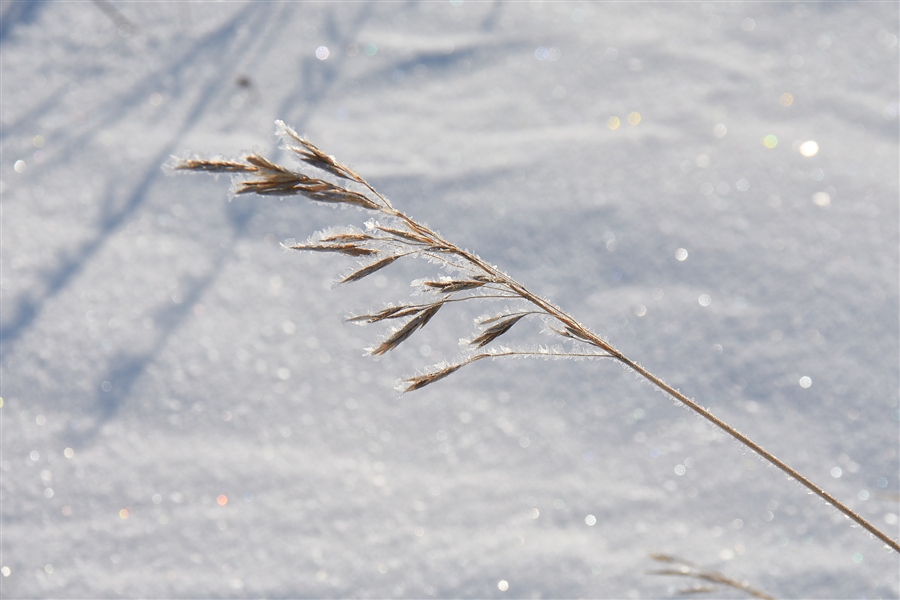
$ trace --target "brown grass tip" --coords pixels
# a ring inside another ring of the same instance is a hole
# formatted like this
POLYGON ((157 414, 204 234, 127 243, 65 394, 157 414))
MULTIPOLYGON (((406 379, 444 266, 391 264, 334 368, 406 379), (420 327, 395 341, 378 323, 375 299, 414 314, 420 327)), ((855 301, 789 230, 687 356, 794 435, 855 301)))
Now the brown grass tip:
POLYGON ((398 346, 415 332, 425 326, 437 312, 443 304, 443 300, 430 305, 420 311, 418 315, 409 320, 406 324, 396 330, 384 341, 377 347, 370 351, 374 355, 382 355, 398 346))

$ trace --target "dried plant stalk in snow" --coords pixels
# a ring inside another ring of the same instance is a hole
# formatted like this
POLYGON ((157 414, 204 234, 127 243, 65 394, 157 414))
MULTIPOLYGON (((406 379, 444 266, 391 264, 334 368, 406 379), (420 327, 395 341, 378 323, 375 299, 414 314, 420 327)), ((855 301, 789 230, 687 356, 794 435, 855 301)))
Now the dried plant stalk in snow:
POLYGON ((451 274, 452 278, 423 281, 421 287, 425 291, 441 295, 439 299, 421 304, 393 306, 371 315, 360 315, 349 320, 370 323, 391 319, 410 318, 369 351, 375 355, 382 355, 396 348, 429 322, 443 305, 452 302, 474 302, 492 299, 517 300, 530 306, 529 310, 511 314, 499 314, 481 322, 482 326, 495 322, 470 341, 472 351, 485 347, 504 335, 524 316, 534 314, 544 318, 553 332, 573 347, 569 349, 542 349, 535 350, 496 348, 469 355, 454 363, 405 380, 405 391, 419 389, 450 375, 465 366, 481 359, 517 356, 545 356, 608 358, 626 366, 732 437, 748 447, 843 513, 895 551, 900 552, 898 543, 804 476, 695 402, 651 373, 552 303, 536 295, 505 273, 476 255, 453 244, 396 208, 357 173, 320 150, 279 120, 276 130, 283 142, 283 147, 308 166, 354 185, 355 189, 277 165, 253 153, 242 161, 189 159, 176 160, 173 169, 214 173, 247 173, 251 178, 237 182, 235 193, 284 196, 300 195, 317 202, 355 206, 374 214, 366 229, 331 235, 320 234, 308 243, 289 246, 296 250, 338 253, 356 257, 370 257, 374 260, 344 278, 344 282, 358 281, 406 256, 426 258, 439 264, 451 274))
MULTIPOLYGON (((651 571, 649 574, 679 576, 729 587, 739 590, 761 600, 774 600, 773 597, 760 590, 751 587, 748 582, 735 580, 715 571, 707 570, 696 564, 673 556, 662 554, 651 554, 652 559, 659 562, 680 565, 672 568, 651 571)), ((679 591, 680 594, 694 594, 710 592, 716 592, 718 587, 699 585, 695 587, 686 588, 679 591)))

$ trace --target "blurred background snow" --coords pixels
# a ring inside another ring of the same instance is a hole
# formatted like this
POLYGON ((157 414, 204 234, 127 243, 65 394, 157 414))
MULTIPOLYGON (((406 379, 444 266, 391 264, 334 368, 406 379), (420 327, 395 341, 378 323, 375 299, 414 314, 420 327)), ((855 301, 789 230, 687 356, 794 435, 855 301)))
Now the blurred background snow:
MULTIPOLYGON (((0 123, 2 395, 0 591, 4 597, 670 597, 690 581, 651 575, 650 550, 675 554, 785 598, 896 598, 900 592, 898 557, 832 509, 623 369, 601 361, 482 361, 418 393, 397 396, 394 381, 456 354, 484 306, 445 311, 391 355, 375 361, 361 350, 384 332, 342 323, 345 315, 406 298, 409 280, 430 274, 429 265, 402 262, 353 286, 332 287, 354 260, 283 252, 278 243, 333 225, 361 224, 364 213, 269 198, 229 198, 227 178, 167 176, 160 167, 173 155, 233 156, 256 147, 278 160, 273 121, 280 118, 355 169, 402 208, 550 298, 628 354, 787 461, 897 538, 898 488, 898 313, 898 6, 894 3, 588 3, 2 2, 0 13, 0 123)), ((510 334, 524 343, 549 341, 535 321, 510 334)), ((720 587, 714 597, 741 597, 720 587)))

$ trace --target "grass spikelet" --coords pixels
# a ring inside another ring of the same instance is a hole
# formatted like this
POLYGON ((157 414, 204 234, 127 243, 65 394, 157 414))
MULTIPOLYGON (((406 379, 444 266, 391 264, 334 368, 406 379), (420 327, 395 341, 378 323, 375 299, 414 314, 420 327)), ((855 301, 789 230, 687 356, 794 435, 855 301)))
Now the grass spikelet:
POLYGON ((378 205, 362 194, 324 182, 317 180, 316 182, 298 190, 298 192, 313 200, 326 203, 347 204, 370 210, 376 210, 378 205))
POLYGON ((311 245, 293 245, 288 247, 291 249, 305 251, 328 252, 335 252, 345 254, 351 256, 365 256, 377 254, 378 250, 363 247, 355 244, 315 244, 311 245))
POLYGON ((377 347, 370 352, 374 355, 382 355, 395 348, 400 344, 411 336, 416 330, 420 329, 426 325, 442 306, 444 302, 437 302, 427 307, 403 326, 395 331, 383 342, 377 347))
POLYGON ((213 173, 224 173, 253 172, 259 170, 255 166, 236 161, 218 160, 186 159, 175 159, 176 161, 172 168, 176 170, 186 170, 199 171, 213 173))
POLYGON ((480 335, 469 343, 476 348, 481 348, 504 334, 508 331, 521 319, 526 315, 518 315, 506 319, 495 324, 487 329, 480 335))
POLYGON ((418 244, 429 244, 433 241, 419 233, 406 231, 398 229, 381 226, 376 226, 377 229, 397 238, 410 242, 418 244))
POLYGON ((358 281, 375 272, 391 264, 401 256, 399 254, 381 259, 354 272, 342 279, 341 283, 346 283, 358 281))
POLYGON ((349 242, 368 241, 372 239, 371 235, 360 233, 348 233, 344 234, 340 234, 332 235, 320 238, 320 242, 349 242))
POLYGON ((247 180, 240 182, 236 190, 236 194, 255 193, 261 195, 291 195, 302 193, 303 185, 308 183, 311 179, 301 174, 295 173, 271 163, 262 157, 252 155, 245 158, 246 160, 257 167, 258 179, 247 180))
POLYGON ((328 155, 322 151, 311 142, 302 137, 295 131, 280 120, 275 122, 278 128, 277 132, 285 142, 284 148, 297 154, 301 161, 339 177, 356 181, 360 181, 360 177, 347 167, 337 162, 333 156, 328 155), (299 145, 293 145, 284 138, 288 138, 299 145))
POLYGON ((409 378, 404 381, 409 385, 403 389, 406 392, 415 391, 444 378, 458 370, 464 366, 464 364, 456 364, 439 370, 435 372, 409 378))
POLYGON ((488 324, 493 323, 512 316, 525 316, 529 314, 536 314, 537 311, 519 311, 513 313, 507 312, 491 317, 478 320, 478 324, 483 326, 488 324))
POLYGON ((392 306, 384 309, 378 313, 354 316, 347 319, 348 322, 360 322, 373 323, 388 319, 401 318, 407 316, 414 315, 420 312, 426 306, 420 305, 402 305, 398 306, 392 306))
POLYGON ((251 164, 257 167, 257 170, 266 171, 277 173, 295 175, 287 169, 276 164, 263 157, 256 154, 252 154, 247 156, 245 160, 251 164))
POLYGON ((406 392, 415 391, 442 379, 455 372, 465 366, 483 358, 491 356, 490 354, 478 354, 470 357, 461 362, 445 366, 440 367, 433 371, 425 374, 408 378, 404 382, 408 385, 402 390, 406 392))
POLYGON ((484 286, 485 282, 476 280, 430 281, 423 282, 424 286, 431 288, 442 293, 450 293, 467 290, 475 289, 484 286))

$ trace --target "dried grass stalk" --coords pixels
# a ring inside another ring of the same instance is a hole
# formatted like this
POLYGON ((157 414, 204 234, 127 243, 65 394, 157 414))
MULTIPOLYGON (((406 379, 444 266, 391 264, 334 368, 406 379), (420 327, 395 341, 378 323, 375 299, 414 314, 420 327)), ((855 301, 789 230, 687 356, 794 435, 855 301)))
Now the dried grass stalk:
POLYGON ((441 264, 453 273, 463 272, 463 278, 425 281, 425 287, 444 294, 440 301, 429 304, 390 307, 374 314, 355 317, 350 321, 370 323, 408 316, 413 317, 370 352, 381 355, 397 347, 429 322, 443 305, 450 302, 488 301, 492 299, 517 300, 531 307, 512 316, 495 317, 496 323, 472 340, 472 346, 481 349, 501 337, 526 314, 537 314, 549 322, 550 330, 576 347, 560 352, 532 351, 508 349, 494 350, 465 357, 456 363, 406 380, 408 390, 419 389, 444 378, 476 360, 514 356, 582 356, 608 358, 625 366, 764 458, 787 475, 830 504, 893 550, 900 553, 900 544, 800 473, 700 405, 641 366, 551 302, 535 294, 506 274, 477 256, 444 239, 437 233, 393 207, 389 200, 351 169, 320 150, 279 120, 277 126, 286 148, 295 154, 303 164, 353 184, 354 189, 275 164, 255 154, 245 157, 244 161, 188 159, 175 162, 174 169, 201 172, 252 173, 253 178, 240 183, 236 193, 285 196, 300 195, 314 201, 355 206, 387 221, 386 226, 373 221, 371 226, 380 236, 359 237, 355 234, 323 236, 315 243, 290 246, 298 250, 333 252, 354 256, 370 256, 382 251, 388 257, 360 269, 344 279, 349 283, 397 262, 399 247, 406 253, 401 256, 418 256, 441 264), (476 289, 476 293, 467 296, 461 294, 476 289))
MULTIPOLYGON (((738 581, 718 572, 706 569, 699 565, 670 555, 654 553, 650 555, 653 560, 666 563, 680 565, 676 568, 662 569, 650 571, 649 574, 679 576, 712 583, 736 589, 761 600, 775 600, 772 596, 758 589, 751 587, 747 581, 738 581)), ((718 588, 700 585, 679 590, 679 594, 691 594, 715 592, 718 588)))

